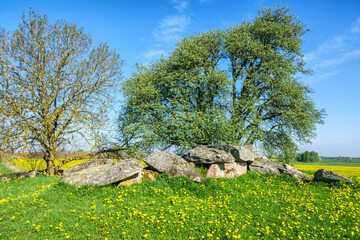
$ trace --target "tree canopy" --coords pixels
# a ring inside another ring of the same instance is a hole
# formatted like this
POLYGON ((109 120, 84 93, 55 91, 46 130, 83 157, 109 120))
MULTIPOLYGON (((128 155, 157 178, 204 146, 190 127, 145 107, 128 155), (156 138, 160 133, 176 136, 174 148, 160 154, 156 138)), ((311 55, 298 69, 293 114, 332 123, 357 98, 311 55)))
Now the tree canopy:
POLYGON ((121 119, 125 127, 125 133, 132 133, 136 143, 145 146, 166 148, 172 146, 186 148, 196 144, 260 144, 264 150, 282 152, 294 158, 298 142, 309 142, 314 136, 316 124, 323 121, 324 111, 316 108, 310 96, 311 89, 296 78, 312 72, 306 68, 301 48, 303 42, 301 37, 309 30, 287 8, 279 6, 272 8, 263 8, 253 21, 245 21, 240 25, 233 26, 223 31, 217 30, 201 33, 180 40, 175 48, 168 56, 146 66, 137 66, 133 76, 125 82, 123 89, 126 100, 121 119), (136 135, 131 129, 136 129, 136 135))
POLYGON ((103 43, 95 47, 92 44, 91 36, 75 24, 60 20, 53 24, 49 23, 47 16, 31 9, 27 15, 23 14, 22 21, 17 30, 11 33, 0 28, 0 96, 1 100, 0 111, 1 120, 0 127, 0 143, 3 150, 9 149, 27 151, 31 147, 36 150, 44 152, 49 174, 54 174, 61 164, 55 170, 54 165, 54 153, 67 144, 71 143, 71 139, 77 135, 96 145, 98 138, 98 131, 106 122, 106 112, 112 101, 112 92, 118 88, 123 62, 114 50, 110 50, 107 44, 103 43))
POLYGON ((313 151, 309 152, 310 151, 306 151, 302 153, 300 153, 297 155, 297 159, 296 160, 300 162, 318 162, 320 161, 320 157, 319 157, 317 152, 313 151))

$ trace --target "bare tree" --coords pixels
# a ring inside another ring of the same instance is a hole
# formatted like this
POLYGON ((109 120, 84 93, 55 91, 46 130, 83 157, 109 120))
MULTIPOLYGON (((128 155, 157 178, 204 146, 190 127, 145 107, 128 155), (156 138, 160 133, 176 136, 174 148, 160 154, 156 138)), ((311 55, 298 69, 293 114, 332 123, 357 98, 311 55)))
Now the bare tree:
POLYGON ((38 11, 30 9, 28 15, 23 13, 22 21, 16 31, 10 33, 0 28, 0 115, 1 119, 0 128, 0 149, 18 151, 28 151, 30 145, 44 152, 44 160, 47 162, 47 173, 53 176, 65 162, 55 168, 54 163, 55 158, 54 154, 63 146, 69 143, 74 136, 78 135, 90 142, 95 146, 99 143, 99 132, 106 123, 106 114, 112 103, 114 93, 118 88, 121 78, 121 69, 123 62, 114 50, 110 50, 106 43, 102 43, 97 47, 92 46, 91 36, 75 24, 60 20, 54 24, 50 24, 46 15, 40 15, 38 11))

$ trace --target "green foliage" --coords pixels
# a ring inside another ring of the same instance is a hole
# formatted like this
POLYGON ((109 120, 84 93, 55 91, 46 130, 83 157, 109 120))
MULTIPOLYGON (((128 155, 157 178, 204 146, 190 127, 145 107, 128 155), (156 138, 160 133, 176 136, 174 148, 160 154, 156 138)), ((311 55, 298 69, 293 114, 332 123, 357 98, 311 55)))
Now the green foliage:
POLYGON ((299 162, 318 162, 320 161, 320 157, 319 157, 317 152, 313 151, 309 152, 310 151, 306 151, 302 153, 300 153, 298 154, 296 160, 299 162))
POLYGON ((128 99, 121 121, 127 123, 126 128, 139 132, 137 138, 150 145, 154 144, 182 146, 190 146, 196 144, 209 144, 218 142, 226 124, 223 98, 221 96, 225 91, 227 83, 226 75, 223 71, 218 71, 216 66, 221 57, 220 51, 222 32, 218 31, 211 32, 187 38, 178 43, 178 47, 174 51, 169 59, 161 59, 147 67, 138 66, 134 77, 129 79, 124 86, 125 95, 128 99))
POLYGON ((305 154, 303 155, 301 160, 304 162, 310 162, 310 152, 307 151, 303 153, 305 154))
POLYGON ((263 150, 280 152, 289 160, 295 160, 297 147, 296 142, 309 142, 314 135, 315 124, 322 122, 324 112, 317 109, 309 96, 311 90, 296 79, 294 75, 311 73, 306 69, 301 48, 303 35, 309 30, 286 8, 279 6, 274 8, 263 8, 252 22, 246 21, 223 31, 214 30, 185 38, 178 42, 176 49, 170 53, 169 58, 163 58, 147 66, 137 66, 133 77, 127 80, 123 87, 126 100, 121 119, 128 129, 136 129, 136 140, 149 148, 188 147, 197 144, 248 144, 261 143, 263 150))

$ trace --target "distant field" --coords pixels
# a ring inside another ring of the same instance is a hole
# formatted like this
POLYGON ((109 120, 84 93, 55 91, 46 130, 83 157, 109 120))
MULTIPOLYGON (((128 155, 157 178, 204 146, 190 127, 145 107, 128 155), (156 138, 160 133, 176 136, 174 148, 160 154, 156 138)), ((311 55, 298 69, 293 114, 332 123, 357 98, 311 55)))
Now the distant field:
MULTIPOLYGON (((44 160, 39 158, 33 159, 13 158, 15 159, 10 159, 8 160, 11 164, 20 169, 24 171, 38 170, 42 170, 46 169, 46 164, 44 160)), ((90 159, 84 159, 80 160, 75 160, 68 163, 61 167, 61 169, 65 170, 66 169, 84 162, 88 161, 90 159)), ((55 164, 56 166, 64 159, 60 158, 61 159, 56 159, 55 164)))
MULTIPOLYGON (((45 170, 46 168, 46 164, 44 160, 40 158, 34 159, 15 158, 13 159, 9 159, 8 162, 9 162, 14 166, 19 169, 25 171, 40 170, 45 170)), ((77 165, 90 160, 91 159, 82 159, 80 160, 74 160, 70 162, 67 163, 60 168, 63 170, 65 170, 69 168, 77 165)), ((57 166, 60 162, 64 160, 65 159, 60 158, 55 160, 55 166, 57 166)), ((142 164, 146 167, 147 166, 141 159, 142 164)), ((122 159, 112 159, 115 161, 119 161, 122 159)))
POLYGON ((332 171, 338 174, 349 177, 356 176, 360 177, 360 162, 356 161, 341 161, 325 159, 318 162, 296 162, 292 164, 294 167, 302 171, 304 171, 310 174, 312 174, 316 171, 320 169, 326 169, 330 171, 332 171))
POLYGON ((337 161, 333 161, 329 160, 331 161, 322 161, 313 163, 311 162, 296 162, 293 164, 300 165, 310 165, 327 166, 338 166, 355 167, 360 167, 360 162, 349 162, 337 161))
POLYGON ((337 166, 323 165, 319 165, 311 164, 313 165, 298 164, 294 164, 293 166, 298 169, 309 173, 311 172, 312 173, 320 169, 325 169, 347 177, 360 177, 360 167, 356 166, 337 166))

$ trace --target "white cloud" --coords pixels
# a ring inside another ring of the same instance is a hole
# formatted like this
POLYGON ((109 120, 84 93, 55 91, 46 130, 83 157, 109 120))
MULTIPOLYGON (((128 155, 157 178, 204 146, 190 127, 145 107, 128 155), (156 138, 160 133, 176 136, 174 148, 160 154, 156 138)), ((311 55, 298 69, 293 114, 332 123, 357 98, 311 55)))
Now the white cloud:
POLYGON ((331 39, 319 45, 315 51, 305 54, 305 61, 313 68, 318 69, 338 66, 349 61, 360 58, 360 44, 359 40, 360 36, 360 16, 346 32, 331 39))
POLYGON ((339 73, 339 70, 336 70, 328 72, 321 74, 317 74, 316 77, 318 79, 327 79, 336 75, 339 73))
POLYGON ((180 35, 184 32, 190 21, 190 17, 183 15, 173 15, 171 16, 166 16, 164 19, 163 18, 159 24, 158 28, 154 31, 154 35, 157 41, 162 42, 169 43, 177 40, 182 36, 180 35))
POLYGON ((355 33, 359 33, 360 31, 360 16, 355 23, 353 25, 351 29, 352 32, 355 33))
POLYGON ((308 64, 310 68, 314 70, 315 74, 309 77, 305 78, 305 82, 310 83, 308 84, 331 78, 343 71, 344 64, 355 61, 359 61, 357 60, 360 59, 360 44, 359 40, 360 36, 360 31, 356 30, 358 26, 360 29, 360 17, 354 23, 350 25, 348 29, 342 34, 334 37, 323 43, 318 46, 316 50, 305 54, 305 60, 308 64))
POLYGON ((305 60, 307 61, 318 60, 318 58, 320 58, 324 55, 338 51, 344 47, 346 43, 345 36, 345 35, 341 36, 337 36, 330 40, 318 46, 317 50, 306 54, 305 56, 305 60))
POLYGON ((171 0, 173 7, 176 11, 176 13, 171 15, 166 15, 159 21, 158 26, 154 29, 153 34, 155 42, 152 48, 144 53, 142 58, 149 61, 162 56, 166 56, 168 51, 173 47, 176 42, 183 37, 191 20, 189 15, 186 12, 187 9, 190 2, 186 0, 171 0))
POLYGON ((356 49, 354 49, 351 51, 344 54, 345 57, 352 58, 356 58, 360 57, 360 47, 356 49))
POLYGON ((156 40, 161 43, 172 43, 179 39, 182 35, 181 34, 185 31, 187 27, 190 22, 190 18, 185 12, 189 4, 189 1, 183 0, 171 0, 173 6, 177 11, 179 13, 172 15, 168 15, 163 18, 159 23, 153 34, 156 40))
POLYGON ((323 80, 328 79, 332 77, 337 75, 340 71, 339 70, 335 70, 333 71, 326 71, 321 73, 317 72, 313 75, 309 77, 304 78, 303 81, 307 84, 309 84, 317 82, 323 80))
POLYGON ((338 65, 360 58, 360 48, 356 48, 358 49, 354 49, 338 53, 328 57, 327 59, 320 61, 313 66, 316 66, 318 68, 326 68, 338 65))
POLYGON ((180 12, 186 11, 185 10, 187 7, 189 3, 189 1, 176 0, 172 0, 173 4, 174 4, 174 8, 180 12))
POLYGON ((150 50, 144 53, 143 58, 143 59, 148 60, 155 59, 153 58, 158 58, 162 56, 166 56, 167 54, 167 52, 165 50, 161 49, 153 49, 151 50, 150 50))

